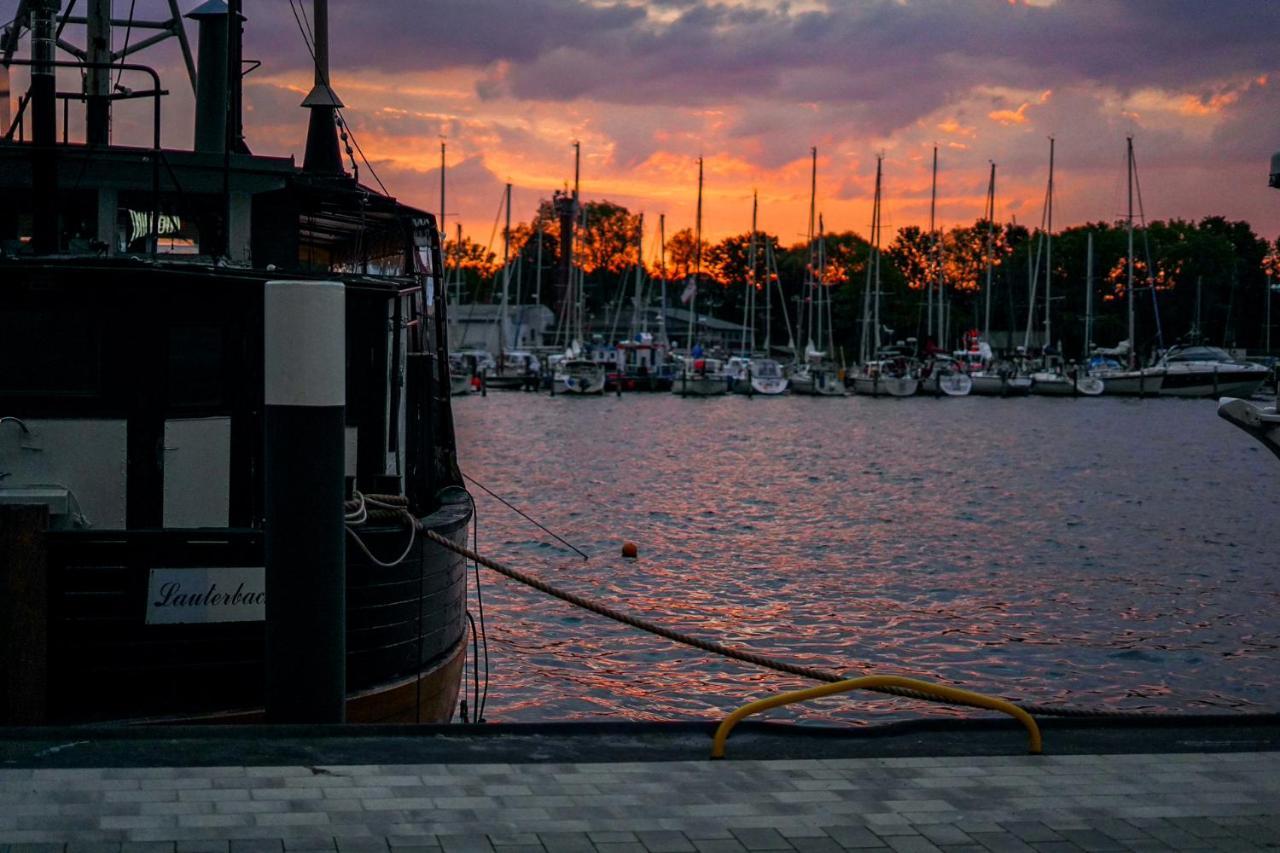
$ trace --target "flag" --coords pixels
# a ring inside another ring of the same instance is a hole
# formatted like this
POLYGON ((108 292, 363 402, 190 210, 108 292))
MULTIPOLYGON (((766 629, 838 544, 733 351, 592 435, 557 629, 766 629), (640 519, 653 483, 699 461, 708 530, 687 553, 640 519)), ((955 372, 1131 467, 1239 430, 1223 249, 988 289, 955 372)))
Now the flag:
POLYGON ((682 304, 689 304, 696 294, 696 281, 691 278, 688 282, 680 297, 682 304))

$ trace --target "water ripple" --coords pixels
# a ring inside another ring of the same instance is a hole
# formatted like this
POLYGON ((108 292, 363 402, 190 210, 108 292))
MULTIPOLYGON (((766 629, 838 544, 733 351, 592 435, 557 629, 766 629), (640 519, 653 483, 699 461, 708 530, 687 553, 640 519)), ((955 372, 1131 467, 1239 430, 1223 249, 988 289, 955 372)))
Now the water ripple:
MULTIPOLYGON (((1203 401, 1029 400, 683 400, 667 394, 588 400, 496 393, 455 402, 463 469, 592 555, 588 563, 478 492, 480 550, 572 591, 699 636, 806 665, 847 672, 913 675, 1040 704, 1091 705, 1120 710, 1260 710, 1280 707, 1280 589, 1271 523, 1280 508, 1280 469, 1203 401), (624 540, 638 542, 642 558, 631 562, 616 556, 624 540)), ((487 573, 483 577, 492 680, 487 717, 492 720, 709 718, 759 696, 809 685, 800 679, 728 661, 620 626, 487 573)), ((860 724, 923 714, 953 716, 970 712, 867 693, 771 712, 774 718, 860 724)))

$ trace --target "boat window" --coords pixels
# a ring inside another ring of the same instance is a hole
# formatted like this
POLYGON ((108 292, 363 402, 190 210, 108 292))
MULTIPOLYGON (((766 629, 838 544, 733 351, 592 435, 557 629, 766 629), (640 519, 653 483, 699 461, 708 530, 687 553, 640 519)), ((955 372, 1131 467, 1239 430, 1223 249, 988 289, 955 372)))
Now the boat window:
POLYGON ((94 396, 101 392, 101 332, 88 310, 6 309, 0 315, 0 395, 79 396, 94 396))
POLYGON ((1224 350, 1216 347, 1202 346, 1197 346, 1171 351, 1168 356, 1168 361, 1232 361, 1231 356, 1224 350))

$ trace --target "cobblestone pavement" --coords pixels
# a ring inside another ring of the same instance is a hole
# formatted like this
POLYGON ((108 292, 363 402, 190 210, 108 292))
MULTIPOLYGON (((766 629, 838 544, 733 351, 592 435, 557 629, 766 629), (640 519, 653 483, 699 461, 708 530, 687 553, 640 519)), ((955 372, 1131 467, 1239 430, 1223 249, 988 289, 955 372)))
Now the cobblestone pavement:
POLYGON ((992 851, 1253 850, 1280 847, 1280 776, 1273 753, 841 759, 827 760, 546 764, 57 769, 0 770, 0 853, 252 853, 325 850, 358 853, 519 853, 591 851, 627 853, 732 853, 736 851, 992 851))

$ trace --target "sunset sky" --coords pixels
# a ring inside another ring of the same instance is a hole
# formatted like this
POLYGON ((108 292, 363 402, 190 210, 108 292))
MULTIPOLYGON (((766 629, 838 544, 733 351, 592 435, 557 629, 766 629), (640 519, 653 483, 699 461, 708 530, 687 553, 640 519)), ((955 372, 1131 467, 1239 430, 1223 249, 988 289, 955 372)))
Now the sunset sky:
MULTIPOLYGON (((760 191, 761 226, 790 242, 802 239, 807 223, 809 146, 819 149, 818 200, 829 230, 868 232, 875 153, 885 154, 885 229, 928 224, 931 147, 940 146, 939 218, 944 225, 971 222, 982 213, 989 161, 998 163, 997 217, 1034 225, 1040 221, 1050 134, 1057 139, 1055 227, 1122 217, 1125 211, 1124 137, 1134 135, 1147 218, 1222 216, 1250 221, 1264 237, 1280 236, 1280 192, 1265 187, 1270 155, 1280 147, 1280 3, 1251 0, 802 0, 787 3, 762 0, 331 0, 333 82, 363 149, 392 193, 427 210, 438 210, 440 138, 448 141, 448 219, 483 244, 489 240, 505 180, 514 183, 514 219, 528 220, 537 201, 572 179, 572 139, 582 140, 584 197, 606 198, 643 212, 650 230, 665 212, 668 234, 693 224, 697 156, 706 158, 705 232, 713 239, 749 229, 752 189, 760 191)), ((248 141, 256 153, 301 155, 307 115, 297 106, 310 86, 309 58, 287 0, 246 1, 246 56, 265 63, 246 79, 248 141)), ((190 144, 190 95, 184 80, 170 73, 169 145, 190 144)), ((138 15, 160 16, 157 0, 138 0, 138 15)), ((148 58, 173 63, 172 43, 148 58)))

